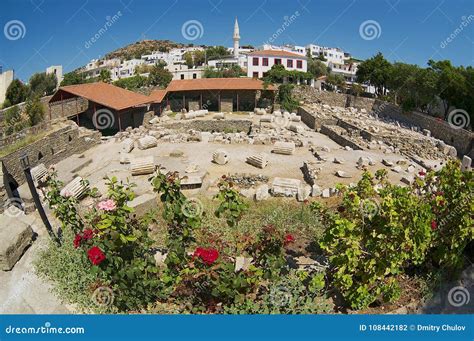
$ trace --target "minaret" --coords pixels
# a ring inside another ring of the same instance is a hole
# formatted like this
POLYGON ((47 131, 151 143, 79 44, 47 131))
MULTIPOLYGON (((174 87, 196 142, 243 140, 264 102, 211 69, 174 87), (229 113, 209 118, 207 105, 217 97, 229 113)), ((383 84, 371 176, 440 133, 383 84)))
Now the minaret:
POLYGON ((239 56, 239 44, 240 38, 238 22, 236 16, 235 20, 233 38, 234 43, 233 50, 234 58, 238 58, 239 56))

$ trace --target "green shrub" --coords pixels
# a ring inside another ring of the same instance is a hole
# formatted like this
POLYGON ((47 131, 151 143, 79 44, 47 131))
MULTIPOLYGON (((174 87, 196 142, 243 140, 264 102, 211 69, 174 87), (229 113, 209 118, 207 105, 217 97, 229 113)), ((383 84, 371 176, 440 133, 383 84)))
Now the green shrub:
POLYGON ((327 216, 328 227, 320 243, 321 248, 328 253, 332 268, 331 273, 334 286, 339 289, 352 308, 358 309, 366 307, 378 298, 391 299, 396 298, 397 286, 395 279, 408 265, 418 265, 423 262, 431 240, 430 224, 433 218, 430 206, 412 193, 411 189, 390 185, 381 177, 382 188, 377 195, 374 189, 375 181, 369 173, 365 172, 362 178, 354 188, 342 187, 343 201, 336 214, 327 216))
POLYGON ((311 283, 321 281, 322 274, 318 273, 311 275, 304 271, 291 270, 289 273, 272 282, 266 287, 262 287, 257 299, 253 299, 247 298, 245 301, 236 303, 232 305, 224 307, 224 313, 229 314, 326 314, 333 311, 334 306, 330 300, 326 298, 322 292, 311 287, 311 283))

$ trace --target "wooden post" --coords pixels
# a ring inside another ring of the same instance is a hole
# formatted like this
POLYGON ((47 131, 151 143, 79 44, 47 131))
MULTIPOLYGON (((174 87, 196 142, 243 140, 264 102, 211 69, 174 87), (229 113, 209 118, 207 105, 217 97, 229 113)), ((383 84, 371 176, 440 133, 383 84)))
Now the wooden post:
POLYGON ((61 97, 60 95, 61 101, 61 105, 62 109, 61 112, 62 110, 61 114, 63 118, 64 116, 64 105, 63 98, 63 94, 61 91, 61 97))
POLYGON ((49 111, 49 119, 51 122, 52 118, 51 105, 52 104, 48 103, 49 111))
POLYGON ((257 106, 257 93, 255 90, 254 104, 254 110, 257 106))
POLYGON ((218 110, 220 113, 221 109, 221 95, 219 90, 218 95, 218 110))
POLYGON ((184 110, 185 108, 185 96, 183 93, 183 106, 182 104, 184 110))
POLYGON ((75 100, 76 106, 76 118, 78 126, 80 126, 79 116, 78 107, 78 97, 76 97, 76 102, 75 100))
POLYGON ((202 108, 202 104, 203 98, 202 100, 203 96, 202 98, 202 93, 200 93, 200 109, 204 109, 202 108))
POLYGON ((239 109, 239 94, 240 93, 236 92, 236 96, 237 104, 236 110, 238 113, 239 109))
MULTIPOLYGON (((93 112, 94 110, 93 117, 93 119, 96 112, 96 104, 94 101, 93 108, 93 112)), ((98 130, 98 128, 97 128, 95 123, 94 125, 93 123, 95 130, 98 130)), ((94 118, 93 121, 94 123, 94 118)))
POLYGON ((120 112, 117 112, 118 119, 119 129, 120 133, 122 131, 121 118, 120 112))

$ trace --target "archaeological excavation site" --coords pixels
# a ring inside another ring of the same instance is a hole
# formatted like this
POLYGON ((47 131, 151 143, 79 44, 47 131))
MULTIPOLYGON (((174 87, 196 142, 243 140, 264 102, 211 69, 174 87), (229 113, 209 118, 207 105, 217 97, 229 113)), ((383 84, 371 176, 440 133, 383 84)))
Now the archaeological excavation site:
POLYGON ((466 42, 452 43, 454 33, 434 52, 435 41, 414 36, 441 30, 437 17, 465 17, 458 35, 465 35, 474 16, 459 12, 455 0, 428 10, 423 24, 401 21, 396 8, 416 7, 430 1, 373 1, 374 6, 361 6, 361 1, 308 1, 284 2, 239 0, 232 10, 220 10, 232 1, 147 1, 81 1, 57 2, 46 1, 15 1, 5 13, 19 14, 4 25, 4 37, 0 37, 0 302, 0 340, 24 334, 56 334, 64 326, 91 340, 215 340, 305 340, 358 340, 361 335, 373 340, 412 340, 415 334, 431 340, 449 340, 443 336, 471 336, 474 307, 474 69, 466 55, 466 42), (388 13, 382 29, 375 19, 365 18, 371 7, 388 13), (150 36, 183 37, 186 43, 146 38, 150 36), (313 42, 304 46, 276 43, 298 39, 313 42), (352 48, 354 55, 341 48, 318 45, 323 41, 352 48), (26 26, 20 18, 35 15, 26 26), (390 45, 402 36, 407 38, 396 46, 390 45), (209 21, 197 20, 205 11, 209 21), (203 44, 212 41, 233 46, 203 44), (64 66, 48 64, 62 59, 64 66), (93 33, 104 17, 107 21, 93 33), (346 2, 348 7, 332 12, 346 2))

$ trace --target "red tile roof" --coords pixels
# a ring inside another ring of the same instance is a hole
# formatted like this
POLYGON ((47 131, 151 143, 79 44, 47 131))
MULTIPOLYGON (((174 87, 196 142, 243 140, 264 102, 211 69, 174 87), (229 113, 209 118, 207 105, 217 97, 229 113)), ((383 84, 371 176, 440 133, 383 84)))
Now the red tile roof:
POLYGON ((137 93, 106 83, 99 82, 94 83, 89 83, 60 87, 50 100, 50 103, 55 102, 60 100, 60 92, 66 92, 75 96, 81 97, 115 110, 121 110, 153 102, 148 96, 137 93))
POLYGON ((264 86, 264 82, 260 80, 252 78, 201 78, 203 79, 181 80, 173 80, 166 89, 167 92, 188 91, 211 90, 270 90, 274 91, 275 87, 271 84, 266 87, 264 86))
POLYGON ((286 57, 292 57, 296 58, 307 59, 305 56, 295 53, 287 51, 277 50, 257 50, 250 53, 248 54, 251 56, 265 56, 286 57))
POLYGON ((166 89, 162 90, 163 89, 159 89, 157 90, 153 90, 149 96, 153 102, 157 103, 161 103, 166 95, 167 94, 167 90, 166 89))

